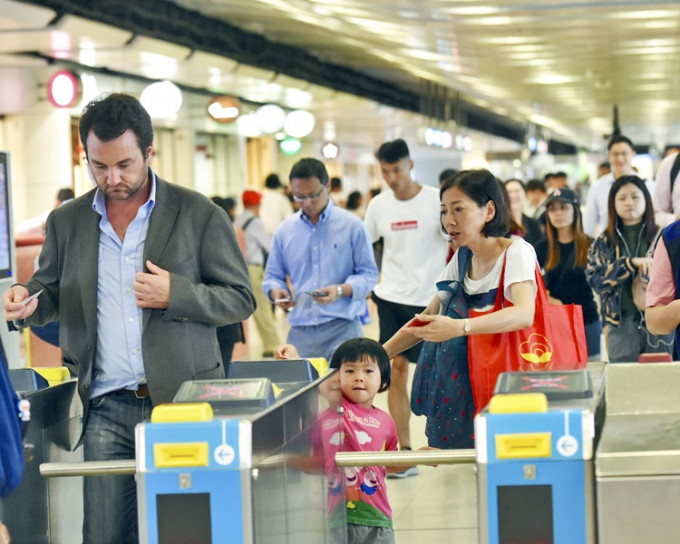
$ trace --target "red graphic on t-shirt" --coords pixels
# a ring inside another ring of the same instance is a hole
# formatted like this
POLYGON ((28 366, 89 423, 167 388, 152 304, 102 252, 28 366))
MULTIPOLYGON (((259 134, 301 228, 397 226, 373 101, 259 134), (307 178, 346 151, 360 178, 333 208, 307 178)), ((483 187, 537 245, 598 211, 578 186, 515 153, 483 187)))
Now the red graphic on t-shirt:
POLYGON ((410 230, 414 230, 418 228, 418 224, 417 220, 411 220, 409 221, 405 221, 395 222, 391 224, 391 231, 410 230))

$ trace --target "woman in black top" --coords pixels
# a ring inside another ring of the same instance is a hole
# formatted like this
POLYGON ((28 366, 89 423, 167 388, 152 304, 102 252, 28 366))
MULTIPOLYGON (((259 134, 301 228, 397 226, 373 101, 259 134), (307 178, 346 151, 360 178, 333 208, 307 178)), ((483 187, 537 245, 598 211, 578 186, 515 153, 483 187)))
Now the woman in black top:
POLYGON ((550 301, 556 304, 577 304, 582 306, 583 312, 589 360, 599 360, 602 328, 593 293, 586 280, 587 255, 591 240, 583 231, 578 198, 569 188, 555 190, 547 200, 546 221, 546 240, 538 244, 537 255, 540 264, 545 271, 544 278, 550 301))

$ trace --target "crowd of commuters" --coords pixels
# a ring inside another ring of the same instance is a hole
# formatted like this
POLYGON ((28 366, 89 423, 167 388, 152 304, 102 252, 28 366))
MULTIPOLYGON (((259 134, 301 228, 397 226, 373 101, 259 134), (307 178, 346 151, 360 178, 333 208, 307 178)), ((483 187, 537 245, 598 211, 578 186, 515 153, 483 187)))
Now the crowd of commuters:
MULTIPOLYGON (((581 305, 589 359, 632 363, 645 353, 672 352, 680 325, 680 220, 680 163, 673 154, 661 162, 655 183, 635 175, 633 142, 620 134, 611 139, 601 175, 593 184, 574 186, 563 171, 540 178, 498 180, 489 170, 443 170, 439 180, 414 180, 414 162, 404 139, 385 142, 375 154, 386 188, 368 196, 354 190, 345 196, 340 177, 330 177, 321 160, 302 158, 290 169, 288 191, 275 173, 267 177, 262 192, 248 188, 240 195, 241 213, 235 198, 205 197, 160 179, 148 166, 153 147, 151 120, 136 99, 119 93, 90 102, 80 120, 80 135, 96 188, 54 210, 47 219, 44 245, 36 274, 25 284, 13 285, 3 296, 4 313, 11 330, 60 320, 59 339, 65 363, 78 377, 78 389, 84 408, 82 441, 86 460, 134 458, 134 425, 148 417, 154 404, 170 401, 183 380, 225 377, 235 342, 244 341, 242 322, 252 316, 262 340, 264 357, 326 357, 340 372, 339 389, 346 412, 378 420, 388 449, 411 449, 409 420, 412 409, 425 416, 428 445, 439 448, 468 448, 474 445, 473 418, 476 410, 471 389, 468 350, 470 336, 496 334, 523 329, 534 323, 537 264, 543 276, 551 303, 581 305), (437 373, 426 394, 434 401, 423 404, 408 393, 409 364, 433 366, 437 373), (361 341, 369 301, 375 302, 379 321, 379 342, 361 341), (290 327, 285 343, 279 341, 274 308, 285 311, 290 327), (376 410, 372 399, 386 389, 390 415, 376 410), (491 312, 500 285, 508 305, 491 312), (30 294, 44 293, 24 304, 30 294)), ((137 542, 135 479, 126 475, 107 478, 85 477, 84 541, 89 542, 137 542)), ((390 512, 384 490, 385 469, 372 467, 383 490, 370 501, 383 513, 373 527, 352 530, 392 543, 390 512)), ((362 449, 350 440, 358 419, 347 419, 346 448, 362 449)), ((415 469, 396 471, 398 477, 418 474, 415 469)))

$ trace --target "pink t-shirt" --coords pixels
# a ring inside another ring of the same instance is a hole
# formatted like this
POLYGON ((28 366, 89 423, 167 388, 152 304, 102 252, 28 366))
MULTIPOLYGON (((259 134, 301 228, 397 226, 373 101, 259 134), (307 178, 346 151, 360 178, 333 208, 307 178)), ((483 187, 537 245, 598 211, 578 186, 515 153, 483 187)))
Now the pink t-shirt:
POLYGON ((654 253, 650 279, 646 293, 646 307, 652 307, 666 305, 675 300, 675 282, 670 260, 663 238, 660 238, 654 253))
MULTIPOLYGON (((335 451, 341 442, 340 451, 397 451, 398 442, 395 423, 389 414, 375 407, 367 409, 342 397, 343 417, 343 436, 339 437, 336 428, 331 424, 333 415, 329 413, 324 419, 327 424, 321 425, 325 451, 335 451)), ((347 522, 360 525, 384 527, 392 527, 392 512, 388 500, 385 482, 386 469, 383 465, 369 467, 348 467, 344 469, 347 522)), ((334 495, 331 489, 330 498, 334 495)))

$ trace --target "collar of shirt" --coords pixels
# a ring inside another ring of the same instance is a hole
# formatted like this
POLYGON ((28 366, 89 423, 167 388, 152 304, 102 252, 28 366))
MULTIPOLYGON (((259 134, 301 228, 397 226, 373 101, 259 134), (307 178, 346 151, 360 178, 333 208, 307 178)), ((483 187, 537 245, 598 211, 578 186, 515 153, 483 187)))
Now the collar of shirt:
POLYGON ((308 217, 304 212, 305 211, 300 210, 300 217, 302 221, 311 227, 314 227, 319 224, 326 222, 332 210, 335 206, 329 197, 326 207, 322 211, 319 217, 319 221, 315 224, 310 221, 308 217))
MULTIPOLYGON (((149 198, 143 206, 146 210, 146 214, 150 213, 155 205, 156 193, 156 176, 154 171, 149 166, 148 168, 149 181, 151 184, 151 189, 149 198)), ((94 211, 102 217, 107 218, 105 195, 97 186, 92 205, 94 211)))

